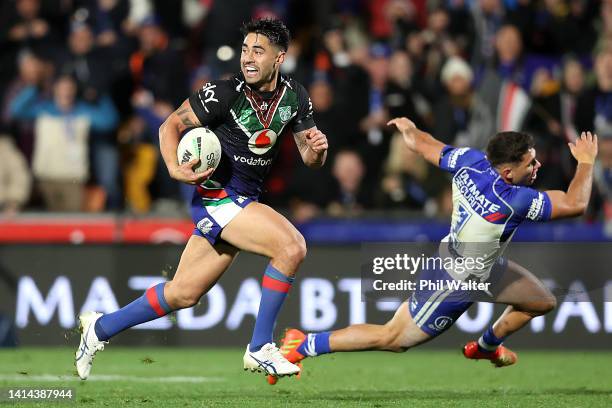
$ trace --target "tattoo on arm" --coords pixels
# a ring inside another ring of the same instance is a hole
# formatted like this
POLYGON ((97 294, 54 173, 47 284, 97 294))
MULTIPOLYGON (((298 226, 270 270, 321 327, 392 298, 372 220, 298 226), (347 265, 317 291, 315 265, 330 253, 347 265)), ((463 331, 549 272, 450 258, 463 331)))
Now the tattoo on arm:
POLYGON ((187 127, 195 127, 199 125, 198 123, 194 123, 192 119, 192 115, 194 115, 193 111, 188 107, 182 107, 184 108, 180 108, 176 111, 176 115, 180 118, 183 125, 187 127))
POLYGON ((305 132, 299 132, 294 135, 295 142, 300 153, 303 154, 308 149, 308 145, 306 143, 306 139, 305 132))

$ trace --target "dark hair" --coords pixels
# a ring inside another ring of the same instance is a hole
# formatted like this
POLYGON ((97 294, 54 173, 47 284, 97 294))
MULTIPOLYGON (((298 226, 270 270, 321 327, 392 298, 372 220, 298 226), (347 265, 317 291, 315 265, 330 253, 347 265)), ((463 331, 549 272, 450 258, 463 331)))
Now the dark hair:
POLYGON ((507 131, 505 132, 500 132, 490 139, 486 148, 487 158, 491 164, 495 167, 501 164, 508 163, 516 163, 521 162, 524 154, 528 152, 528 150, 535 147, 535 143, 533 137, 525 133, 513 131, 507 131))
POLYGON ((281 20, 273 19, 260 19, 258 20, 253 20, 244 24, 241 31, 244 36, 250 33, 255 33, 263 35, 269 39, 270 43, 274 44, 284 51, 287 51, 290 39, 290 35, 289 31, 285 25, 281 20))

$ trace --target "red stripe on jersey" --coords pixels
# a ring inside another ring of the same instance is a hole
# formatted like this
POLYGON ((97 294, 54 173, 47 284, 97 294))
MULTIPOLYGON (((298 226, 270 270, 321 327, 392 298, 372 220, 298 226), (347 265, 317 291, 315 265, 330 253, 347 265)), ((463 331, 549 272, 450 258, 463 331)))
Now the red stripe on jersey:
POLYGON ((157 294, 155 290, 155 287, 150 287, 146 292, 146 297, 150 305, 156 313, 157 315, 161 317, 166 315, 167 314, 163 309, 161 306, 157 297, 157 294))
POLYGON ((491 222, 497 221, 506 217, 506 215, 500 212, 496 212, 485 217, 485 219, 491 222))
POLYGON ((270 277, 266 275, 264 275, 262 283, 262 286, 265 288, 276 291, 281 292, 287 293, 289 290, 291 286, 291 284, 287 282, 283 282, 270 277))
POLYGON ((201 197, 212 199, 222 199, 228 197, 228 196, 227 192, 223 189, 206 189, 198 185, 197 190, 198 192, 201 197))

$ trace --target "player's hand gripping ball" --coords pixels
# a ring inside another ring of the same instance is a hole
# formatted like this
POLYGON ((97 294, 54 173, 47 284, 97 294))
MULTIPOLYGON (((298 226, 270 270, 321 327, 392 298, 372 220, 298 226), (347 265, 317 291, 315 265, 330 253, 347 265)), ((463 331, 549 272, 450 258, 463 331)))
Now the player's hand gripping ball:
POLYGON ((177 180, 193 184, 197 184, 206 180, 219 165, 221 158, 221 145, 217 136, 209 129, 203 127, 199 127, 190 130, 184 135, 180 141, 177 149, 178 167, 172 176, 177 180))

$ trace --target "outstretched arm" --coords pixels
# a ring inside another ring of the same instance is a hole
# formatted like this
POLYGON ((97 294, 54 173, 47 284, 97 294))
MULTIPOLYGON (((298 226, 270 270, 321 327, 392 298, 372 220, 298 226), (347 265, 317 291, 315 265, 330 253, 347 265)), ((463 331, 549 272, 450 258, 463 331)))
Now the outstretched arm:
POLYGON ((199 121, 190 104, 189 100, 185 100, 181 106, 166 119, 159 129, 159 134, 160 150, 170 176, 176 180, 190 184, 199 184, 205 181, 212 173, 215 169, 210 169, 202 173, 195 173, 192 168, 199 163, 199 159, 195 159, 182 165, 178 165, 177 149, 181 134, 188 129, 201 126, 199 121))
POLYGON ((328 144, 326 136, 319 130, 315 127, 295 133, 294 138, 299 151, 304 163, 309 167, 314 168, 321 168, 325 162, 327 154, 328 144))
POLYGON ((420 155, 435 166, 439 166, 441 153, 445 145, 436 139, 431 135, 418 129, 414 123, 405 117, 391 119, 388 123, 389 126, 394 125, 400 131, 407 146, 413 151, 420 155))
POLYGON ((569 143, 569 147, 572 154, 578 163, 575 174, 566 192, 556 190, 552 191, 546 191, 551 201, 552 208, 551 219, 573 217, 584 214, 588 205, 591 193, 593 178, 593 171, 594 163, 598 150, 598 146, 597 135, 590 134, 592 132, 583 132, 577 140, 575 144, 569 143))

